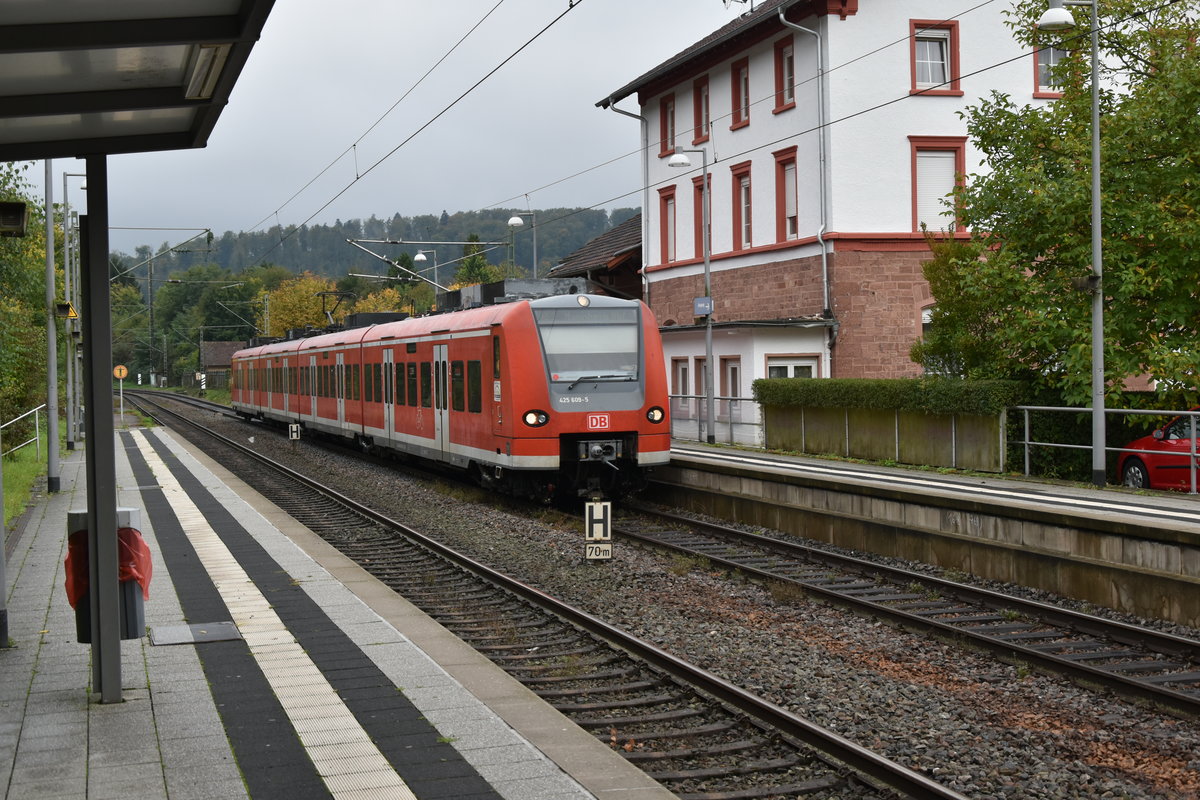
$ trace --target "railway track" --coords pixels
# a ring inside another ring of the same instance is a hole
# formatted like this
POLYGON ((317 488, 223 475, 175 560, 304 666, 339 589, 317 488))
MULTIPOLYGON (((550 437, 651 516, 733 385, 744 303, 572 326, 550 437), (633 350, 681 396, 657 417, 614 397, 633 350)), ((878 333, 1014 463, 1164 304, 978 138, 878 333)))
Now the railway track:
POLYGON ((641 507, 616 521, 613 535, 705 561, 756 579, 779 582, 801 589, 810 596, 886 620, 903 627, 953 639, 993 653, 1009 661, 1064 675, 1086 686, 1097 687, 1186 716, 1200 715, 1200 642, 840 554, 794 542, 641 507))
MULTIPOLYGON (((1006 661, 1065 676, 1088 688, 1106 690, 1184 716, 1200 716, 1200 642, 975 587, 755 533, 640 507, 637 515, 625 516, 614 533, 647 545, 701 559, 759 580, 783 582, 819 599, 890 621, 904 628, 947 638, 993 654, 1006 661)), ((197 407, 235 417, 227 408, 191 398, 178 398, 197 407)))
POLYGON ((222 464, 485 655, 586 730, 615 749, 684 800, 793 797, 884 798, 964 798, 960 794, 686 662, 599 619, 499 573, 304 476, 275 463, 168 410, 156 399, 133 397, 144 412, 206 438, 205 449, 219 448, 222 464))

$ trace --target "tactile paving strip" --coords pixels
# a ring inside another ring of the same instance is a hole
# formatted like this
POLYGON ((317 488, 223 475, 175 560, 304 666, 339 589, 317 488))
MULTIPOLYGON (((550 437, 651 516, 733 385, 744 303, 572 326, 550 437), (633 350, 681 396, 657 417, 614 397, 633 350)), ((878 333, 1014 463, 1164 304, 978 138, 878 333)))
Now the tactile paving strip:
POLYGON ((160 481, 162 490, 210 577, 233 616, 233 620, 266 677, 329 791, 338 800, 352 800, 368 796, 416 800, 416 796, 398 775, 293 636, 179 484, 146 439, 142 431, 134 433, 141 454, 160 481))

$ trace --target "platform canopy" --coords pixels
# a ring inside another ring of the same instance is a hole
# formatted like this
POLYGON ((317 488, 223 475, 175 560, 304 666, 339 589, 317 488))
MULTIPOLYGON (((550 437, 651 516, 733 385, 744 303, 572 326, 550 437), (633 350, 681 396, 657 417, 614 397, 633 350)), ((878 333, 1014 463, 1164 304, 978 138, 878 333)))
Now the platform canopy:
POLYGON ((2 0, 0 7, 0 161, 74 157, 204 147, 271 10, 274 0, 2 0))

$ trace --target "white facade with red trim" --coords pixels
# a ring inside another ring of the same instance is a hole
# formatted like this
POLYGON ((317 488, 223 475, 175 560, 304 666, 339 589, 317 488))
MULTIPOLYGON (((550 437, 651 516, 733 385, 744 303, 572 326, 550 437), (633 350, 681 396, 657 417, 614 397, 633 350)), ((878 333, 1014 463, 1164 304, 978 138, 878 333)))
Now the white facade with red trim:
POLYGON ((678 151, 705 149, 710 177, 711 253, 718 397, 748 397, 752 379, 785 372, 816 377, 895 377, 920 374, 907 355, 932 301, 919 267, 928 254, 919 226, 954 229, 953 215, 939 201, 960 175, 984 170, 958 112, 999 90, 1017 102, 1044 103, 1055 94, 1038 85, 1037 55, 1015 42, 1006 22, 1011 0, 769 0, 599 103, 609 107, 636 93, 642 124, 644 172, 647 181, 643 245, 647 299, 662 325, 675 394, 701 394, 704 353, 703 319, 692 317, 693 298, 703 295, 701 156, 688 152, 692 168, 669 167, 668 158, 678 151), (814 33, 785 26, 778 17, 782 7, 787 20, 814 33))

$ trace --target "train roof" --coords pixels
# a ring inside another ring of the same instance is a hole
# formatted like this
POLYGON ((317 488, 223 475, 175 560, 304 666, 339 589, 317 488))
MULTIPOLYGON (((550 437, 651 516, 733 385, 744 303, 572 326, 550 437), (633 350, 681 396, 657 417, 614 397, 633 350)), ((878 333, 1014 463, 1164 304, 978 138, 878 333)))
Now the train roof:
POLYGON ((412 337, 453 331, 477 329, 504 322, 519 315, 528 314, 530 309, 592 307, 602 308, 623 307, 642 304, 637 300, 628 300, 601 295, 583 294, 569 294, 510 302, 406 319, 243 349, 234 354, 234 358, 246 358, 274 355, 349 345, 386 338, 412 337))

